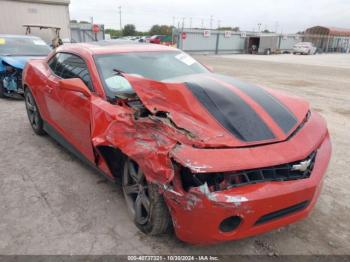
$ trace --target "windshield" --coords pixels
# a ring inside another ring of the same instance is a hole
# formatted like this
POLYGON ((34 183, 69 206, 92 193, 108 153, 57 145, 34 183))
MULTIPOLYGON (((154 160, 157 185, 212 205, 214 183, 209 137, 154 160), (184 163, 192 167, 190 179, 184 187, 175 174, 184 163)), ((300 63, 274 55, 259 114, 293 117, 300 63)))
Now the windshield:
POLYGON ((51 50, 51 49, 44 41, 39 38, 34 38, 6 37, 1 37, 0 35, 0 55, 24 56, 46 56, 51 50))
POLYGON ((115 72, 115 70, 158 81, 162 81, 167 79, 194 74, 205 73, 209 71, 198 62, 188 55, 180 51, 170 51, 166 52, 141 52, 99 55, 95 56, 95 60, 104 86, 108 96, 114 97, 121 93, 134 93, 129 83, 115 72))

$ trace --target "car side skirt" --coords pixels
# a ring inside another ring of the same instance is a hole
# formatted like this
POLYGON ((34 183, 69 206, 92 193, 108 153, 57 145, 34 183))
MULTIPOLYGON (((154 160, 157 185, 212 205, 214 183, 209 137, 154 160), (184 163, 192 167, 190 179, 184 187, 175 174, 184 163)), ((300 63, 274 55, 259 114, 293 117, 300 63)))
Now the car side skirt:
POLYGON ((45 132, 62 146, 66 149, 76 157, 82 162, 90 167, 95 171, 96 171, 105 178, 114 183, 117 181, 114 179, 106 174, 93 163, 89 160, 81 153, 69 142, 51 125, 48 122, 44 121, 43 126, 45 132))

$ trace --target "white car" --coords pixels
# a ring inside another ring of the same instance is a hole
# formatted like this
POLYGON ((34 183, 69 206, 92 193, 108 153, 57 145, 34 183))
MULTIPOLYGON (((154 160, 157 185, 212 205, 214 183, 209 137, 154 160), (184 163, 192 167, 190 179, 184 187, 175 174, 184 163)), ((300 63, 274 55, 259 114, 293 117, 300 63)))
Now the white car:
POLYGON ((310 42, 301 42, 294 45, 293 50, 293 54, 298 54, 313 55, 317 53, 317 47, 316 47, 310 42))

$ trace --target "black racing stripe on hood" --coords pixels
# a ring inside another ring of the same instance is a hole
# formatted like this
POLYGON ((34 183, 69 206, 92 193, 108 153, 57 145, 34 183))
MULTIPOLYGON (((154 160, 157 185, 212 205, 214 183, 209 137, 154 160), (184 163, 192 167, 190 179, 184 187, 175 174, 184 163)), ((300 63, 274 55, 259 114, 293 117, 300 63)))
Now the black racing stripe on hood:
POLYGON ((236 94, 227 88, 212 80, 206 79, 204 83, 202 80, 199 86, 197 83, 186 82, 187 87, 200 102, 221 125, 236 137, 241 140, 249 142, 268 140, 275 138, 274 134, 254 110, 243 100, 236 94))
POLYGON ((213 75, 233 85, 239 89, 250 97, 261 106, 264 108, 264 109, 272 118, 279 126, 284 132, 285 134, 289 133, 292 128, 297 124, 297 119, 293 113, 288 110, 283 104, 270 94, 262 88, 247 84, 232 78, 226 76, 220 75, 213 75))

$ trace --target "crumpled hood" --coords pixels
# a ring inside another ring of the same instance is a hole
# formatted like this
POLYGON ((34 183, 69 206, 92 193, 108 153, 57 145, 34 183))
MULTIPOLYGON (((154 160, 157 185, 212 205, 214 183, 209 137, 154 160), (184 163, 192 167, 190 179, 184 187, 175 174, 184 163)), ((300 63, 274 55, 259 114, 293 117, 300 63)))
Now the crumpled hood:
POLYGON ((308 103, 298 98, 286 95, 279 92, 265 89, 241 82, 233 78, 221 75, 208 73, 188 76, 166 80, 162 82, 137 77, 129 75, 125 75, 133 87, 138 96, 143 103, 152 113, 167 112, 168 117, 174 122, 177 127, 188 131, 193 138, 193 145, 197 147, 240 147, 278 142, 286 140, 305 118, 309 109, 308 103))
POLYGON ((0 67, 2 67, 4 63, 16 68, 21 69, 23 70, 27 62, 32 59, 42 59, 45 57, 37 56, 2 56, 4 57, 0 57, 0 59, 2 62, 0 67))

